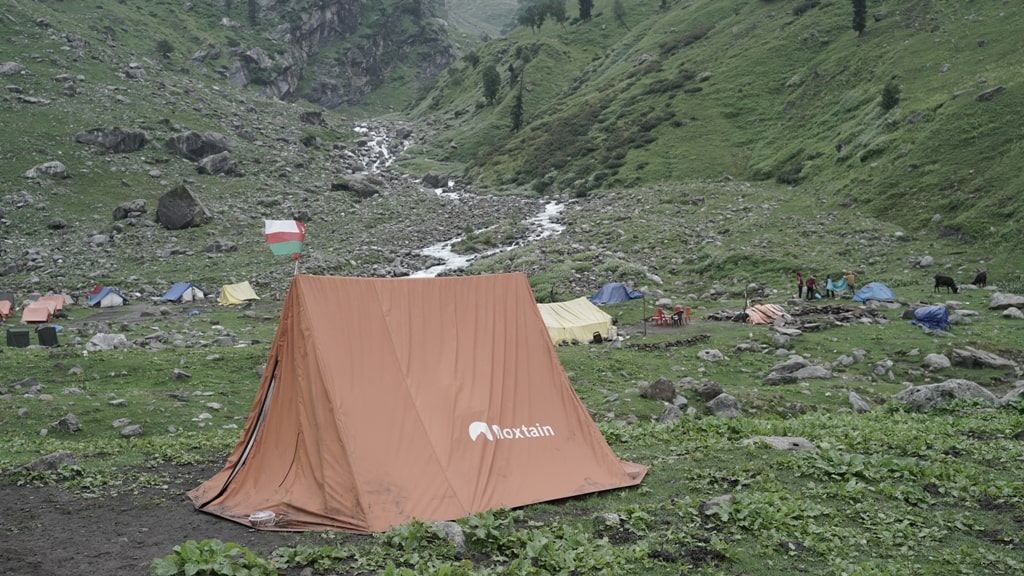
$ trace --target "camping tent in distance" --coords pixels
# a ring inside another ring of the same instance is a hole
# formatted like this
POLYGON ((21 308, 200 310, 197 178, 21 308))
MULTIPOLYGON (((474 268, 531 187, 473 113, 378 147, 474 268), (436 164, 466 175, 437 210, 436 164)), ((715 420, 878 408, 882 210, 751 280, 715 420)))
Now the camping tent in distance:
POLYGON ((97 287, 89 296, 87 300, 87 306, 104 308, 109 307, 122 306, 128 302, 127 298, 119 291, 115 288, 109 287, 97 287))
POLYGON ((613 304, 643 297, 643 293, 629 288, 625 284, 618 282, 607 283, 589 298, 591 303, 598 305, 613 304))
POLYGON ((558 343, 564 340, 570 341, 589 342, 592 338, 596 331, 606 338, 612 325, 612 316, 602 310, 592 303, 585 296, 569 301, 553 303, 542 303, 537 305, 549 334, 554 343, 558 343))
POLYGON ((895 300, 895 295, 891 289, 881 282, 871 282, 862 286, 853 297, 852 300, 858 302, 863 302, 870 300, 891 301, 895 300))
POLYGON ((221 471, 188 493, 196 508, 246 525, 251 513, 272 512, 277 522, 265 528, 280 530, 342 530, 365 533, 382 531, 405 522, 450 520, 505 506, 511 507, 640 484, 648 468, 617 459, 569 383, 544 325, 525 274, 518 273, 446 278, 347 278, 298 275, 292 279, 264 373, 242 436, 221 471))
POLYGON ((219 294, 217 298, 217 302, 222 305, 228 305, 241 304, 247 301, 256 300, 260 300, 251 285, 247 280, 239 283, 222 286, 219 294))
POLYGON ((205 292, 198 286, 191 282, 179 282, 172 285, 165 294, 161 297, 160 301, 171 302, 188 302, 196 300, 200 300, 205 298, 205 292))

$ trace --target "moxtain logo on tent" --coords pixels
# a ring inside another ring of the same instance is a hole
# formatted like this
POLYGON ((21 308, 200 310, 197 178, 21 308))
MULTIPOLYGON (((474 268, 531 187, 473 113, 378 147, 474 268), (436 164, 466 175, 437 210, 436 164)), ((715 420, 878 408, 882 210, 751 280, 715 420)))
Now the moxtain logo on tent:
POLYGON ((468 432, 471 439, 474 443, 481 434, 491 441, 509 439, 521 439, 546 437, 555 435, 554 429, 550 426, 537 423, 533 425, 524 425, 512 428, 507 427, 503 428, 496 424, 490 424, 480 421, 474 421, 469 425, 468 432))

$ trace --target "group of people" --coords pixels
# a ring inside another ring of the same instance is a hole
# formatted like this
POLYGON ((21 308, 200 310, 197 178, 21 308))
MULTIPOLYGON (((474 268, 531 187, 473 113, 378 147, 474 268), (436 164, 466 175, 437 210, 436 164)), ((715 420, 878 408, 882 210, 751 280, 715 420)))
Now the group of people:
POLYGON ((825 294, 823 296, 819 290, 819 282, 813 274, 805 279, 800 271, 796 271, 796 275, 798 292, 798 299, 815 300, 823 297, 828 298, 836 298, 836 292, 843 292, 848 290, 852 293, 855 292, 855 281, 856 277, 852 271, 846 271, 840 279, 833 281, 831 275, 826 276, 824 287, 825 294))

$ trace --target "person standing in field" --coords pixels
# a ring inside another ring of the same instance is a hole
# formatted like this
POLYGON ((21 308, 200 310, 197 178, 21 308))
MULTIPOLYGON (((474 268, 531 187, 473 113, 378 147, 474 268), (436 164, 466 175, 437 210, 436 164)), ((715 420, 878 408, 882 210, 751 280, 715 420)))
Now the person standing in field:
POLYGON ((816 296, 817 284, 817 279, 813 276, 808 277, 806 281, 806 299, 810 301, 814 300, 816 296))
POLYGON ((855 282, 855 276, 852 270, 845 273, 844 278, 846 280, 847 286, 851 293, 856 293, 855 282))
POLYGON ((804 280, 801 272, 797 270, 796 274, 798 293, 798 298, 803 298, 804 280))

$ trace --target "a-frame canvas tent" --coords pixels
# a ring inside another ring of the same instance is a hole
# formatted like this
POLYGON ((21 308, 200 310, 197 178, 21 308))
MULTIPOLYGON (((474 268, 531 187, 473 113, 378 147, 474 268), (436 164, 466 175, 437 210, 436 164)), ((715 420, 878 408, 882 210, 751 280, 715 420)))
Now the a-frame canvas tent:
POLYGON ((97 290, 94 290, 87 299, 87 306, 104 308, 111 307, 115 307, 125 305, 128 301, 127 297, 114 287, 101 287, 97 290))
POLYGON ((205 292, 198 286, 192 282, 179 282, 172 285, 159 300, 166 302, 189 302, 197 300, 201 300, 205 298, 205 292))
POLYGON ((648 468, 617 459, 571 386, 546 331, 525 274, 517 273, 447 278, 348 278, 299 275, 292 279, 265 370, 243 434, 221 471, 188 493, 197 509, 245 524, 253 513, 269 511, 278 519, 269 529, 378 532, 414 519, 429 521, 450 520, 505 506, 511 507, 640 484, 648 468))
POLYGON ((14 295, 6 292, 0 292, 0 322, 11 315, 12 315, 14 307, 14 295))
POLYGON ((248 280, 239 283, 222 286, 219 294, 217 298, 217 302, 222 305, 228 305, 241 304, 247 301, 256 300, 260 300, 248 280))
POLYGON ((595 305, 586 297, 581 297, 573 300, 554 303, 541 303, 537 305, 549 334, 553 342, 571 341, 587 342, 591 341, 595 332, 600 333, 603 337, 607 337, 612 323, 612 316, 605 312, 595 305))

